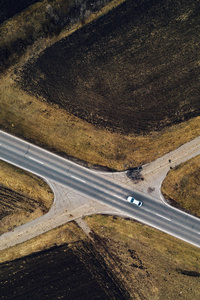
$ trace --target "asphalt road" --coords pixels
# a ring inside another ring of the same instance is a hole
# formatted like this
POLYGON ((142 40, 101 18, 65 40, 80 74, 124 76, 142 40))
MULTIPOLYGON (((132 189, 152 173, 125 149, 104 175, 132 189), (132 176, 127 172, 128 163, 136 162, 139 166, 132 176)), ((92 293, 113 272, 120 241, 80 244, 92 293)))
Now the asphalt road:
POLYGON ((200 248, 200 219, 194 217, 171 207, 161 202, 157 199, 137 191, 128 189, 118 183, 114 183, 106 179, 97 172, 93 171, 58 156, 15 137, 0 131, 0 159, 1 159, 38 175, 42 177, 74 190, 83 195, 102 202, 111 206, 119 210, 125 215, 149 225, 196 246, 200 248), (143 201, 143 206, 139 208, 125 201, 128 195, 132 195, 137 199, 143 201))

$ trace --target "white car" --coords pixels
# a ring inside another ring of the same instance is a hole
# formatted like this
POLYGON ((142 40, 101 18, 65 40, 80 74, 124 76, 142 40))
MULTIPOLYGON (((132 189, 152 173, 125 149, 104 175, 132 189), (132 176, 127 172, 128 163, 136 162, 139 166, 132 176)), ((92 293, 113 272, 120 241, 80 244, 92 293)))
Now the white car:
POLYGON ((128 196, 126 200, 131 203, 137 205, 135 206, 141 207, 142 206, 142 202, 138 200, 137 200, 131 196, 128 196))

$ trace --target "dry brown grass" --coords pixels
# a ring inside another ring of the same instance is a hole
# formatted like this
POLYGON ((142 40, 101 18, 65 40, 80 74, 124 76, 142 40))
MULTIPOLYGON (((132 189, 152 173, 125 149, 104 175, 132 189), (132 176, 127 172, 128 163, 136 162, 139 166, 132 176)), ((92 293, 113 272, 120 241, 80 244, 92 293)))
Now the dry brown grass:
POLYGON ((200 296, 199 269, 200 271, 200 254, 199 249, 194 247, 168 235, 152 228, 130 220, 108 216, 97 215, 85 218, 87 222, 101 241, 101 245, 100 249, 104 247, 109 255, 104 257, 109 265, 111 260, 115 261, 116 268, 122 272, 115 272, 113 265, 112 268, 116 275, 124 284, 133 299, 166 299, 175 300, 179 298, 184 299, 198 299, 200 296), (189 275, 183 275, 184 270, 189 275))
POLYGON ((57 246, 61 245, 65 243, 72 244, 80 240, 84 240, 86 237, 84 233, 82 231, 73 221, 62 226, 58 227, 32 239, 28 241, 18 245, 8 248, 10 249, 2 250, 0 252, 0 263, 13 260, 36 252, 42 251, 49 248, 57 245, 57 246))
POLYGON ((49 186, 40 178, 39 178, 32 174, 28 173, 28 172, 2 161, 0 161, 0 181, 3 186, 7 188, 12 188, 16 192, 22 194, 26 196, 34 199, 38 201, 42 201, 44 204, 48 209, 51 207, 53 199, 53 194, 49 186))
POLYGON ((0 180, 1 184, 0 189, 1 204, 0 215, 1 220, 0 225, 0 234, 11 230, 15 227, 21 225, 34 219, 42 215, 48 211, 53 203, 54 196, 49 186, 41 179, 25 171, 1 161, 0 162, 0 180))
POLYGON ((166 199, 168 199, 171 204, 180 207, 184 209, 193 215, 200 217, 200 183, 200 155, 199 155, 183 163, 171 170, 169 172, 162 184, 162 192, 166 199))

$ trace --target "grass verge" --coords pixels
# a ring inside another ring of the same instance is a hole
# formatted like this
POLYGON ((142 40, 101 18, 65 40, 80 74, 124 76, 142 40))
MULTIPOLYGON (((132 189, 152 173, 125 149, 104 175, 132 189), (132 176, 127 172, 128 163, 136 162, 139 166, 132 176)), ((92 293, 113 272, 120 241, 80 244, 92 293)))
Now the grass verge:
POLYGON ((39 178, 23 170, 2 161, 0 161, 0 188, 1 204, 0 215, 1 219, 0 226, 0 234, 11 230, 15 227, 21 225, 38 217, 42 215, 48 211, 53 203, 53 199, 54 195, 49 187, 46 182, 39 178))
POLYGON ((199 155, 181 164, 174 168, 175 169, 170 170, 162 184, 161 191, 162 189, 162 193, 169 203, 179 208, 181 208, 195 216, 200 217, 200 184, 199 186, 200 178, 200 155, 199 155))
POLYGON ((56 228, 23 243, 9 248, 10 249, 0 250, 0 263, 17 259, 30 254, 42 251, 48 249, 52 247, 61 245, 66 243, 70 245, 78 241, 86 239, 86 237, 82 230, 73 222, 71 222, 56 228))

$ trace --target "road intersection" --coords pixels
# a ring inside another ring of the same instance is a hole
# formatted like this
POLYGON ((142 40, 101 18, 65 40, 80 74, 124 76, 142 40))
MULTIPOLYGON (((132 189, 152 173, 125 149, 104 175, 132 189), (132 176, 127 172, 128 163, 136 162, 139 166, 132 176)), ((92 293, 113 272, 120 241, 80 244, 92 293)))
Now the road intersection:
MULTIPOLYGON (((67 222, 85 215, 95 213, 114 213, 120 215, 129 217, 156 228, 196 246, 200 248, 200 219, 194 217, 170 206, 165 204, 157 195, 150 195, 140 188, 136 190, 137 186, 132 183, 127 184, 121 180, 125 173, 111 174, 107 174, 90 170, 71 161, 65 159, 4 132, 0 130, 0 159, 1 159, 44 178, 51 186, 55 195, 54 203, 50 211, 45 215, 21 226, 17 227, 14 231, 3 234, 0 238, 0 250, 5 248, 22 242, 67 222), (126 196, 131 195, 143 202, 143 206, 140 208, 126 202, 126 196)), ((189 157, 200 153, 199 144, 199 138, 197 138, 195 151, 189 157)), ((146 166, 143 171, 147 176, 151 173, 146 166)))

